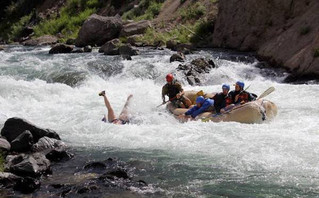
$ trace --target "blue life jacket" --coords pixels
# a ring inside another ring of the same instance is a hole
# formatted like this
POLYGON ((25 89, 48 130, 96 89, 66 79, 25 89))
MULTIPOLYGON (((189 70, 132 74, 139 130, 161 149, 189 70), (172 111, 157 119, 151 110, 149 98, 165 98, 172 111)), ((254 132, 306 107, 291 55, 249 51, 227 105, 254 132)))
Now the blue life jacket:
POLYGON ((204 112, 210 107, 214 105, 214 100, 210 99, 205 99, 204 102, 201 107, 199 107, 196 105, 190 109, 184 114, 187 115, 191 115, 192 118, 194 118, 199 115, 199 114, 204 112))

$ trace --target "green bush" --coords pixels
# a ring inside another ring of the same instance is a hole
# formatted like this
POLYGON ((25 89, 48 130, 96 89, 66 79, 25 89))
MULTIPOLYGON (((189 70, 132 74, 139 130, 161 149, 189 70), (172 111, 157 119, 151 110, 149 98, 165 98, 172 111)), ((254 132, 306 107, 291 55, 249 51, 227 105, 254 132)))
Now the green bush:
POLYGON ((152 19, 159 14, 162 6, 162 1, 150 0, 151 1, 146 0, 142 0, 138 5, 138 6, 134 8, 123 14, 122 19, 125 20, 132 20, 136 21, 145 20, 150 20, 152 19))
POLYGON ((4 153, 1 151, 0 152, 0 172, 3 172, 4 171, 5 157, 4 153))
POLYGON ((194 31, 195 33, 190 40, 193 43, 200 42, 198 41, 203 40, 208 37, 207 36, 212 34, 213 33, 214 25, 214 21, 210 20, 211 21, 203 20, 199 20, 195 25, 194 31))
POLYGON ((58 33, 62 33, 64 35, 64 39, 61 41, 64 41, 70 38, 72 39, 76 38, 79 31, 83 23, 91 14, 95 13, 97 9, 101 4, 99 0, 91 0, 87 1, 83 0, 69 0, 63 9, 62 7, 60 16, 50 20, 44 21, 35 26, 34 30, 36 36, 41 36, 46 34, 55 35, 58 33))
POLYGON ((204 15, 206 11, 206 8, 199 2, 198 2, 193 5, 187 8, 183 9, 181 9, 180 14, 183 20, 197 19, 204 15))

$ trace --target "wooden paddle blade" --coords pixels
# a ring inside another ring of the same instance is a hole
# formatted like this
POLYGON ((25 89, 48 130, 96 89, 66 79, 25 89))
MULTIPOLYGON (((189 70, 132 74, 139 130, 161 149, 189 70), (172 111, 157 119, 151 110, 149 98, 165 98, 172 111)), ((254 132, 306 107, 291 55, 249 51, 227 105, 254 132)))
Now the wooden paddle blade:
POLYGON ((265 97, 266 96, 267 96, 274 91, 275 91, 275 88, 274 87, 270 87, 262 93, 257 99, 257 100, 265 97))

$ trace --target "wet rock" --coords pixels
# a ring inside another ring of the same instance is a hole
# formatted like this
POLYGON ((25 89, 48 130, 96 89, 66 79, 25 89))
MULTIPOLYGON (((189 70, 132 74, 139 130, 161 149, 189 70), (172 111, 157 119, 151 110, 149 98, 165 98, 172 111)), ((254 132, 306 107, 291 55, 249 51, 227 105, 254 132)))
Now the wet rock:
POLYGON ((54 131, 49 129, 43 129, 36 126, 25 120, 20 118, 14 117, 15 118, 10 118, 5 122, 4 126, 1 131, 1 135, 3 136, 10 142, 12 141, 22 133, 27 130, 30 131, 33 136, 34 142, 38 142, 39 139, 46 136, 52 138, 60 140, 60 138, 58 134, 54 131))
POLYGON ((27 46, 32 46, 47 45, 56 44, 58 42, 58 38, 54 36, 48 35, 44 35, 46 36, 43 36, 33 39, 28 40, 22 43, 23 44, 27 46))
POLYGON ((11 155, 7 155, 6 160, 5 169, 19 176, 25 177, 26 176, 34 177, 38 177, 43 174, 49 173, 51 172, 49 160, 42 154, 40 153, 35 153, 33 154, 29 154, 11 155))
POLYGON ((11 146, 9 142, 5 139, 0 137, 0 151, 9 151, 11 148, 11 146))
POLYGON ((178 61, 179 62, 184 62, 185 60, 185 55, 183 53, 179 52, 175 54, 173 54, 170 58, 170 62, 178 61))
POLYGON ((50 49, 49 54, 53 54, 66 53, 71 53, 73 49, 73 46, 64 44, 58 44, 54 46, 50 49))
POLYGON ((184 74, 187 80, 190 85, 201 85, 202 81, 201 83, 202 74, 207 73, 209 73, 211 69, 216 67, 216 66, 212 60, 206 60, 203 58, 199 58, 194 60, 189 64, 184 65, 180 64, 177 68, 177 71, 182 71, 184 74))
POLYGON ((94 45, 100 46, 104 44, 108 41, 118 37, 120 32, 122 28, 122 21, 120 17, 106 17, 100 16, 96 14, 93 14, 85 21, 79 32, 78 37, 76 40, 76 46, 83 47, 89 45, 96 46, 94 45))
POLYGON ((102 46, 100 47, 99 51, 100 53, 104 53, 106 55, 119 55, 119 51, 118 47, 120 44, 120 40, 118 39, 114 39, 112 40, 107 42, 102 46))
POLYGON ((55 162, 66 161, 72 158, 73 158, 74 155, 73 154, 61 149, 55 149, 46 154, 46 158, 50 160, 51 162, 55 162))
POLYGON ((88 45, 84 47, 84 52, 92 52, 92 46, 88 45))
POLYGON ((95 185, 88 185, 90 186, 85 186, 81 188, 77 191, 78 194, 82 194, 91 192, 95 190, 99 189, 99 187, 95 185))
POLYGON ((127 45, 123 45, 119 47, 119 51, 120 55, 128 55, 130 56, 139 55, 139 50, 135 48, 129 44, 125 44, 127 45))
POLYGON ((121 169, 123 168, 119 168, 116 170, 110 171, 106 173, 106 175, 108 178, 113 177, 113 178, 115 177, 119 178, 128 179, 129 177, 126 171, 127 170, 121 169))
POLYGON ((47 137, 41 137, 38 142, 33 145, 32 146, 31 150, 34 152, 45 152, 47 153, 55 149, 60 149, 62 150, 66 148, 65 142, 64 144, 61 140, 59 140, 47 137))
POLYGON ((177 45, 180 44, 176 41, 174 40, 170 40, 166 42, 166 46, 167 48, 172 50, 173 51, 177 51, 177 45))
POLYGON ((14 174, 7 172, 0 172, 0 185, 1 187, 10 188, 14 186, 17 182, 22 180, 23 178, 14 174))
POLYGON ((146 32, 147 28, 151 27, 152 26, 150 21, 146 20, 141 20, 141 21, 129 23, 124 25, 121 31, 120 36, 122 36, 124 37, 138 34, 142 34, 146 32))
POLYGON ((132 57, 129 55, 122 55, 122 58, 125 60, 132 60, 132 57))
POLYGON ((76 48, 78 49, 73 49, 71 53, 84 53, 84 49, 82 48, 76 48))
POLYGON ((34 192, 36 189, 40 188, 41 183, 40 182, 38 179, 29 177, 24 177, 26 178, 22 178, 22 180, 18 180, 14 187, 14 190, 19 191, 26 194, 34 192))
POLYGON ((3 51, 4 49, 4 47, 2 46, 0 46, 0 51, 3 51))
POLYGON ((30 151, 34 141, 33 142, 33 137, 30 131, 27 130, 22 133, 16 138, 11 142, 11 151, 20 152, 26 152, 30 151))

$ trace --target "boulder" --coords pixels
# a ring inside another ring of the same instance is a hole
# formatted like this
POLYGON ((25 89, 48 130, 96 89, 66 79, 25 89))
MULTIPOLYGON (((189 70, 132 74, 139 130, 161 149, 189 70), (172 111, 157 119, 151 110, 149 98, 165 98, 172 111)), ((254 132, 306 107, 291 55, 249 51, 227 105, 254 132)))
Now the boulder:
POLYGON ((122 21, 120 17, 105 17, 94 14, 93 14, 85 21, 79 32, 78 36, 76 40, 76 46, 83 47, 89 45, 96 46, 94 45, 100 46, 104 44, 108 41, 118 37, 122 28, 122 21))
POLYGON ((4 49, 4 47, 2 46, 0 46, 0 51, 3 51, 4 49))
POLYGON ((20 180, 18 180, 13 189, 22 193, 27 194, 31 193, 40 188, 41 184, 38 178, 25 177, 20 180))
POLYGON ((190 85, 201 85, 202 81, 199 79, 203 79, 202 76, 203 74, 208 73, 209 73, 211 69, 216 67, 216 66, 212 60, 207 60, 203 58, 199 58, 195 59, 189 64, 182 65, 181 63, 177 68, 177 71, 182 71, 185 76, 187 80, 190 85))
POLYGON ((43 154, 39 153, 34 153, 32 154, 8 155, 6 159, 5 169, 19 176, 25 177, 28 176, 34 177, 38 177, 45 173, 50 173, 51 171, 50 166, 50 162, 43 154))
POLYGON ((139 45, 141 44, 137 44, 139 40, 143 35, 133 35, 128 37, 127 38, 127 43, 132 44, 130 45, 135 46, 139 45))
POLYGON ((5 139, 4 138, 0 138, 0 150, 7 151, 9 151, 11 148, 11 146, 9 142, 5 139))
POLYGON ((137 55, 139 54, 139 50, 129 44, 125 44, 127 45, 123 45, 119 47, 119 51, 120 55, 127 55, 132 56, 137 55))
POLYGON ((125 37, 138 34, 142 34, 146 32, 147 28, 152 27, 151 22, 147 20, 140 20, 142 21, 134 22, 123 25, 123 27, 120 33, 120 37, 121 36, 125 37))
POLYGON ((179 62, 184 62, 185 60, 185 55, 183 53, 179 52, 175 54, 173 54, 170 58, 170 62, 178 61, 179 62))
POLYGON ((60 138, 58 134, 54 131, 49 129, 43 129, 38 127, 23 119, 15 117, 11 118, 10 118, 5 122, 4 126, 1 131, 1 135, 5 137, 9 142, 11 142, 22 133, 27 130, 30 131, 33 136, 34 142, 38 142, 39 139, 45 136, 48 137, 60 140, 60 138))
POLYGON ((118 47, 120 44, 120 40, 118 39, 114 39, 112 40, 107 42, 102 46, 100 47, 99 51, 100 53, 104 53, 106 55, 119 55, 119 52, 118 47))
POLYGON ((11 151, 20 152, 26 152, 30 151, 33 144, 33 137, 30 131, 26 130, 17 137, 11 142, 11 151))
POLYGON ((47 137, 41 137, 38 142, 33 145, 32 146, 31 150, 34 152, 43 152, 47 153, 55 149, 60 149, 64 150, 67 146, 66 147, 65 143, 60 140, 55 139, 47 137))
POLYGON ((58 44, 54 46, 50 49, 49 54, 53 54, 66 53, 71 53, 73 49, 73 46, 64 44, 58 44))
POLYGON ((319 58, 315 54, 316 48, 318 51, 319 41, 319 11, 319 1, 315 0, 301 1, 276 0, 268 1, 262 1, 259 3, 253 0, 242 1, 240 0, 230 0, 228 1, 219 1, 219 9, 217 18, 214 29, 213 38, 213 43, 214 47, 230 48, 245 51, 256 51, 259 57, 270 62, 273 66, 286 68, 290 70, 296 78, 295 80, 308 76, 312 76, 319 79, 319 58))
POLYGON ((84 49, 82 48, 75 48, 77 49, 73 49, 71 53, 84 53, 84 49))
POLYGON ((58 42, 58 38, 54 36, 48 35, 44 35, 46 36, 43 36, 33 39, 28 40, 22 43, 23 45, 30 46, 48 45, 55 44, 58 42))
POLYGON ((62 149, 56 149, 52 150, 48 153, 46 154, 46 158, 50 160, 51 162, 55 162, 66 161, 74 157, 74 155, 73 154, 66 151, 62 149))
POLYGON ((14 186, 17 182, 22 180, 23 178, 12 173, 6 172, 0 172, 0 185, 1 187, 10 188, 14 186))
POLYGON ((84 47, 84 52, 92 52, 92 46, 88 45, 84 47))

